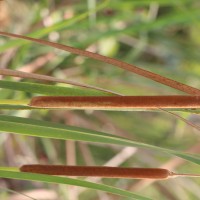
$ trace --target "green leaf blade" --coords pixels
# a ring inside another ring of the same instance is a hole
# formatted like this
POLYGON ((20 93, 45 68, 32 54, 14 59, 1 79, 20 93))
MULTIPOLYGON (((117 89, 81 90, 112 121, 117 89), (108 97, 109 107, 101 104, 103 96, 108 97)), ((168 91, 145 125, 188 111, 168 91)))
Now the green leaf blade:
POLYGON ((131 192, 120 189, 113 187, 107 185, 94 183, 87 181, 76 179, 71 179, 73 178, 55 176, 47 175, 40 174, 30 173, 19 172, 11 170, 5 170, 5 168, 1 169, 0 167, 0 177, 5 178, 17 179, 22 180, 32 181, 36 181, 48 183, 54 183, 61 184, 78 186, 87 188, 92 189, 98 190, 111 193, 117 195, 123 196, 124 197, 128 197, 137 200, 151 200, 151 199, 146 197, 135 194, 131 192))
POLYGON ((10 132, 12 133, 31 136, 56 139, 67 140, 74 140, 87 142, 91 142, 108 144, 112 144, 126 146, 134 147, 145 148, 162 152, 177 156, 193 163, 200 165, 200 158, 187 153, 185 153, 165 148, 130 140, 125 138, 101 132, 80 128, 54 123, 43 121, 29 119, 9 116, 0 115, 0 131, 10 132))
POLYGON ((0 80, 0 88, 2 88, 20 91, 28 92, 32 93, 43 94, 51 96, 93 96, 98 96, 104 95, 106 96, 111 94, 105 92, 94 90, 88 89, 83 89, 71 87, 58 86, 54 85, 40 84, 36 83, 20 82, 16 82, 10 81, 0 80), (14 84, 14 88, 13 86, 14 84))

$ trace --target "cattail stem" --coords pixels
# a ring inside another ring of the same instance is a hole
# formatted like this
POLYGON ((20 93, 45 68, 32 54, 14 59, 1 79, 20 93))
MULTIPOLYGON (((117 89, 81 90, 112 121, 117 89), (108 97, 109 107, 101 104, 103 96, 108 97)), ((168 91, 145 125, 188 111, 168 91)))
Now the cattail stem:
POLYGON ((137 179, 165 179, 179 177, 200 177, 200 175, 196 174, 180 174, 172 172, 166 169, 156 168, 125 168, 115 167, 93 166, 76 166, 54 165, 41 165, 35 164, 37 165, 23 165, 20 169, 21 172, 39 173, 42 174, 55 175, 76 176, 100 177, 105 178, 116 178, 137 179))
POLYGON ((33 97, 29 105, 33 107, 50 108, 57 108, 80 109, 94 109, 99 110, 116 109, 127 110, 125 109, 144 108, 150 109, 167 108, 200 108, 200 96, 183 96, 178 96, 74 96, 43 96, 33 97))
POLYGON ((200 174, 188 174, 176 173, 172 172, 171 176, 174 178, 179 177, 199 177, 200 179, 200 174))

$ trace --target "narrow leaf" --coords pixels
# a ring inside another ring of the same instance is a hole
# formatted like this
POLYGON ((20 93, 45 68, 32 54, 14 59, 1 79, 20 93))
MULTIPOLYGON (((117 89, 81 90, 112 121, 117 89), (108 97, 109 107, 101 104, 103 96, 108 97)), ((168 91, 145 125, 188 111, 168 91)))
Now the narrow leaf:
POLYGON ((33 79, 45 81, 55 82, 68 84, 81 87, 92 89, 100 91, 111 94, 120 95, 116 93, 115 93, 105 89, 99 88, 97 87, 84 84, 75 82, 73 81, 67 80, 56 78, 50 76, 38 74, 30 73, 19 71, 7 69, 1 69, 0 67, 0 75, 3 75, 17 77, 33 79))
POLYGON ((21 180, 36 181, 48 183, 55 183, 69 185, 79 186, 102 191, 111 193, 113 194, 131 198, 137 200, 152 200, 149 198, 145 197, 120 189, 106 185, 94 183, 82 180, 75 179, 64 177, 54 176, 38 174, 30 173, 25 173, 9 170, 2 170, 0 167, 0 177, 5 178, 9 178, 21 180))
POLYGON ((200 90, 173 80, 154 73, 140 68, 130 64, 121 61, 113 58, 111 58, 94 53, 76 48, 56 43, 44 40, 29 37, 10 33, 2 32, 0 32, 0 35, 17 38, 20 38, 26 40, 49 46, 76 54, 104 62, 105 63, 111 64, 118 67, 132 72, 142 76, 150 79, 168 86, 184 92, 193 95, 200 95, 200 90))
POLYGON ((55 95, 62 96, 82 96, 80 95, 87 96, 93 96, 110 95, 109 93, 101 91, 95 90, 75 88, 64 87, 60 86, 43 84, 34 83, 22 82, 17 82, 0 80, 0 88, 10 89, 15 90, 33 93, 39 94, 43 94, 51 96, 55 95), (13 86, 14 84, 14 88, 13 86))
POLYGON ((17 117, 10 116, 0 115, 0 131, 10 132, 23 135, 41 137, 46 138, 50 138, 66 140, 75 140, 88 142, 92 142, 108 144, 113 144, 127 146, 131 146, 145 148, 162 152, 177 156, 186 160, 200 165, 200 157, 198 156, 169 149, 164 148, 143 143, 134 141, 121 137, 101 132, 80 128, 54 123, 43 121, 36 120, 17 117))

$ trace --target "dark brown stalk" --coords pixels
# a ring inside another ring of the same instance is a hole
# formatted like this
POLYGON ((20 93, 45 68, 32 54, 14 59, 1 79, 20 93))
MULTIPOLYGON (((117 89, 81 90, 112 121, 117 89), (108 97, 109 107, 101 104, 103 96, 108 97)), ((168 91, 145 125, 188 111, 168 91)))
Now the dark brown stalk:
POLYGON ((200 96, 74 96, 36 96, 38 97, 33 97, 29 105, 33 107, 46 108, 57 108, 80 109, 89 109, 102 110, 111 109, 115 110, 116 109, 123 110, 127 109, 144 108, 150 109, 167 108, 200 108, 200 96))
POLYGON ((192 95, 200 95, 200 90, 173 80, 154 73, 148 71, 140 68, 136 66, 123 62, 119 60, 107 57, 94 53, 83 50, 76 48, 56 43, 44 40, 29 37, 10 33, 2 32, 0 32, 0 35, 17 38, 21 38, 22 39, 27 40, 41 44, 50 46, 76 54, 90 58, 101 61, 105 63, 111 64, 118 67, 132 72, 137 74, 155 81, 168 86, 179 90, 192 95))

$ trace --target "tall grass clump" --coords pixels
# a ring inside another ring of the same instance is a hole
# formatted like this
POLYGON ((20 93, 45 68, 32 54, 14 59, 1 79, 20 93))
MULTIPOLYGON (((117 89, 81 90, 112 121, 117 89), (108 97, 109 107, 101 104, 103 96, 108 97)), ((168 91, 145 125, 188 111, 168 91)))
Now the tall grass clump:
POLYGON ((0 142, 2 150, 0 156, 1 163, 0 170, 0 199, 7 199, 62 199, 79 200, 106 199, 136 199, 140 200, 153 199, 200 199, 199 180, 200 151, 199 140, 200 121, 199 114, 200 110, 199 57, 198 53, 200 44, 198 33, 200 16, 199 9, 199 4, 198 0, 168 1, 163 0, 151 1, 133 1, 107 0, 99 2, 94 0, 83 1, 63 2, 54 0, 48 1, 5 1, 0 1, 0 133, 0 142), (74 178, 70 176, 79 176, 74 178))

